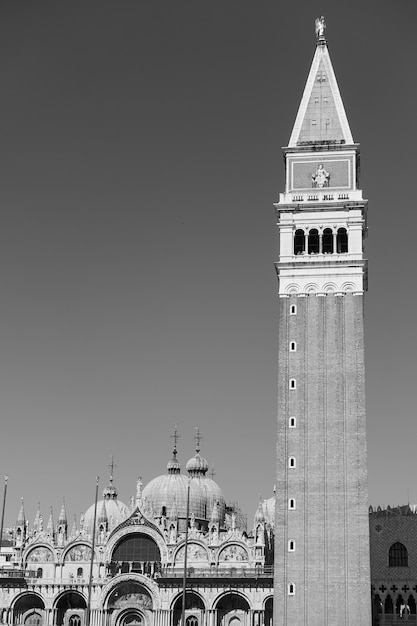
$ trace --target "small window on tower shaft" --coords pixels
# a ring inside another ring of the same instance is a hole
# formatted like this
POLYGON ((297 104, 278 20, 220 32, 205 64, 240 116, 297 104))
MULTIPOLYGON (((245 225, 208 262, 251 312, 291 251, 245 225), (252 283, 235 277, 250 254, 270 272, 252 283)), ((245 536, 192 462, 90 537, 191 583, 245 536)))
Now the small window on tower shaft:
POLYGON ((296 343, 295 341, 291 341, 290 344, 290 350, 291 352, 295 352, 297 348, 296 347, 296 343))
POLYGON ((296 389, 296 380, 294 379, 290 379, 289 384, 289 388, 292 390, 296 389))
POLYGON ((288 543, 288 551, 290 552, 294 552, 295 550, 295 541, 293 540, 289 540, 288 543))
POLYGON ((296 468, 296 458, 292 456, 290 456, 288 462, 288 467, 292 469, 295 468, 296 468))
POLYGON ((293 596, 291 595, 295 595, 295 587, 294 583, 289 583, 288 586, 288 595, 293 596))
POLYGON ((288 509, 291 510, 295 510, 296 508, 296 502, 294 498, 290 498, 288 502, 288 509))
POLYGON ((297 313, 297 306, 294 304, 293 303, 290 307, 290 315, 296 315, 297 313))
POLYGON ((294 417, 290 417, 289 420, 289 428, 296 428, 296 418, 294 417))

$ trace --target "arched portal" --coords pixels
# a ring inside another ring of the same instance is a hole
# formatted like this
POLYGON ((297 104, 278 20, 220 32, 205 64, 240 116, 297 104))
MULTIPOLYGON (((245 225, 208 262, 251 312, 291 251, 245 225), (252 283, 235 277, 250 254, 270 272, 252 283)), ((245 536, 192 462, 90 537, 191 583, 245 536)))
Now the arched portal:
POLYGON ((273 614, 273 598, 271 597, 266 600, 264 612, 264 622, 265 626, 272 626, 273 614))
POLYGON ((122 611, 118 617, 116 621, 116 626, 144 626, 144 621, 143 617, 141 613, 138 609, 127 609, 126 611, 122 611))
POLYGON ((42 599, 37 594, 31 593, 25 593, 16 600, 13 609, 13 624, 24 624, 28 626, 41 626, 44 622, 44 613, 45 605, 42 599))
MULTIPOLYGON (((185 610, 186 626, 197 626, 202 624, 202 618, 205 608, 204 602, 200 596, 193 592, 187 592, 185 600, 185 610)), ((182 613, 182 593, 176 600, 173 605, 173 626, 177 626, 180 624, 182 613)))
POLYGON ((225 595, 219 600, 216 607, 217 609, 217 626, 246 626, 250 607, 246 599, 238 594, 233 592, 225 595))
POLYGON ((63 593, 56 602, 55 607, 55 619, 54 623, 57 626, 61 626, 65 623, 71 624, 71 626, 78 626, 78 621, 77 617, 79 617, 81 611, 85 611, 87 607, 86 601, 83 595, 76 591, 72 590, 63 593), (72 620, 72 611, 74 611, 74 617, 72 620))

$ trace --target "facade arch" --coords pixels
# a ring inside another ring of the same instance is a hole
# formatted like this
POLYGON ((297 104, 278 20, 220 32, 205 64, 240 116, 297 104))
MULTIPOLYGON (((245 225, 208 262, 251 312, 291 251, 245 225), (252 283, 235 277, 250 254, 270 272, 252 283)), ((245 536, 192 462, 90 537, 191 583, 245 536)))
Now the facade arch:
POLYGON ((323 285, 323 292, 326 293, 334 293, 336 290, 337 292, 337 286, 336 284, 332 282, 328 282, 323 285))
MULTIPOLYGON (((186 594, 185 609, 197 608, 202 610, 206 610, 206 602, 204 598, 201 593, 194 589, 191 591, 187 591, 186 594)), ((182 606, 182 591, 180 591, 172 598, 170 606, 170 610, 176 610, 176 604, 182 606)))
POLYGON ((241 593, 236 590, 231 591, 229 590, 216 599, 215 608, 217 611, 217 626, 244 626, 247 622, 247 617, 251 607, 250 601, 241 593))
POLYGON ((108 609, 108 604, 112 594, 120 585, 128 583, 136 583, 138 586, 143 588, 149 595, 152 601, 152 609, 155 610, 160 608, 161 604, 159 592, 159 588, 153 580, 148 577, 141 574, 131 572, 127 574, 122 574, 112 579, 103 587, 100 598, 100 604, 104 609, 108 609))
MULTIPOLYGON (((187 553, 187 563, 195 561, 200 562, 207 562, 209 559, 209 555, 207 550, 203 543, 192 541, 188 542, 187 553)), ((183 542, 176 551, 174 555, 174 562, 176 563, 184 561, 185 547, 185 543, 183 542)))
POLYGON ((55 552, 51 546, 45 543, 39 544, 32 544, 28 546, 23 555, 23 560, 27 565, 29 564, 34 565, 40 563, 52 563, 56 561, 55 552))
POLYGON ((233 543, 219 548, 217 560, 220 564, 220 562, 245 562, 249 561, 249 554, 246 547, 242 545, 237 543, 233 543))
POLYGON ((128 526, 115 531, 113 535, 110 537, 105 549, 104 560, 108 562, 112 561, 112 554, 119 543, 126 537, 130 535, 140 535, 150 537, 157 545, 160 552, 162 562, 166 562, 168 558, 168 553, 166 544, 160 533, 154 529, 144 525, 131 525, 133 526, 128 526))
POLYGON ((11 621, 8 623, 30 626, 41 626, 46 623, 47 616, 45 602, 41 595, 34 591, 25 591, 14 598, 13 599, 10 606, 11 612, 11 621))
MULTIPOLYGON (((62 563, 75 562, 91 562, 92 547, 90 543, 86 541, 77 541, 67 546, 65 550, 62 554, 62 563)), ((95 552, 94 556, 94 560, 97 560, 97 555, 95 552)))
POLYGON ((211 603, 211 606, 207 607, 209 609, 213 609, 215 610, 219 608, 219 602, 224 604, 223 600, 224 600, 230 596, 237 596, 247 608, 248 611, 251 607, 251 602, 247 595, 240 590, 236 589, 232 590, 228 589, 215 596, 211 603))
POLYGON ((58 594, 54 599, 53 607, 54 609, 54 625, 61 626, 68 623, 72 615, 81 617, 84 615, 87 608, 87 601, 83 593, 74 589, 67 589, 58 594))
POLYGON ((317 284, 315 283, 307 283, 309 284, 305 285, 304 291, 309 294, 317 293, 319 290, 319 288, 317 284))

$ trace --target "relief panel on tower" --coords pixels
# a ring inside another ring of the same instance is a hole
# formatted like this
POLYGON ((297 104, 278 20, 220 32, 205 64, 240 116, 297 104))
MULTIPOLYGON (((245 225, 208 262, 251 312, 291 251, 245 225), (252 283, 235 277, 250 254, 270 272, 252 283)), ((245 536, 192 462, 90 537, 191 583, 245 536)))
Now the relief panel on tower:
POLYGON ((352 176, 353 166, 353 156, 335 159, 318 158, 314 154, 314 159, 290 160, 290 170, 289 191, 295 190, 299 191, 303 190, 308 191, 314 189, 321 189, 332 188, 354 190, 354 180, 352 176))

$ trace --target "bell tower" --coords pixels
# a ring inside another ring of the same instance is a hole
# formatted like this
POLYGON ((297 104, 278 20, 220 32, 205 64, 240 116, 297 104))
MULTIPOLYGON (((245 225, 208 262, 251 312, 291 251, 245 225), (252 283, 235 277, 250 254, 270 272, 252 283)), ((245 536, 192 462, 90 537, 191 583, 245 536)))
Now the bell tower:
POLYGON ((364 332, 363 325, 364 293, 367 288, 367 262, 364 257, 363 242, 366 235, 367 203, 359 186, 359 145, 353 140, 327 47, 324 17, 316 20, 316 50, 288 146, 283 149, 286 172, 285 190, 275 205, 279 232, 279 260, 276 264, 279 288, 278 418, 274 596, 274 626, 371 626, 371 615, 364 372, 364 332))

